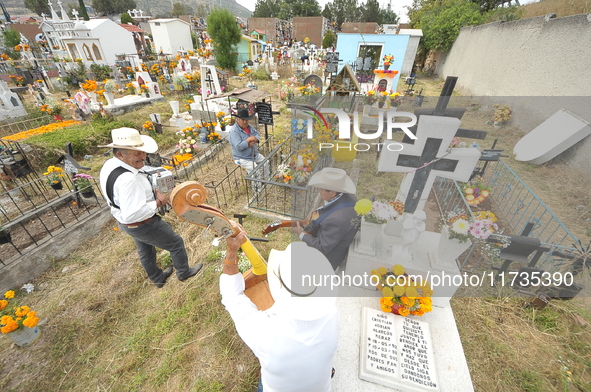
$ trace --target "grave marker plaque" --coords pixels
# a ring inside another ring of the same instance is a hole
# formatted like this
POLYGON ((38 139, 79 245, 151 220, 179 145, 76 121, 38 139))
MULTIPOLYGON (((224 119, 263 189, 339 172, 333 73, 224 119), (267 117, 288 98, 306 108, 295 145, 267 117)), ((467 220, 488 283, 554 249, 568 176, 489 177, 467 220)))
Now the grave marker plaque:
POLYGON ((265 124, 272 125, 274 124, 271 106, 269 103, 257 102, 256 105, 256 111, 258 114, 258 118, 259 124, 265 124))
POLYGON ((436 372, 432 342, 428 323, 365 307, 362 311, 361 342, 359 378, 364 380, 400 390, 418 392, 440 390, 436 372))

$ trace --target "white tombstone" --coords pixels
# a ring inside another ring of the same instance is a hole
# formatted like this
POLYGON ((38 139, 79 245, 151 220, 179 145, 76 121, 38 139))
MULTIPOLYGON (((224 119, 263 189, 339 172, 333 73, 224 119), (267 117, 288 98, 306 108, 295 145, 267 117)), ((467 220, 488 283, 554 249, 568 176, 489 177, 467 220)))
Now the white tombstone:
POLYGON ((202 95, 205 100, 210 96, 218 95, 223 92, 220 85, 217 73, 215 66, 202 64, 200 67, 201 77, 201 83, 202 95))
POLYGON ((27 115, 26 109, 24 107, 18 95, 10 90, 6 82, 0 79, 0 120, 7 118, 25 116, 27 115))
POLYGON ((553 158, 591 134, 591 127, 587 121, 562 108, 518 141, 514 148, 515 160, 523 161, 534 164, 542 164, 553 158))

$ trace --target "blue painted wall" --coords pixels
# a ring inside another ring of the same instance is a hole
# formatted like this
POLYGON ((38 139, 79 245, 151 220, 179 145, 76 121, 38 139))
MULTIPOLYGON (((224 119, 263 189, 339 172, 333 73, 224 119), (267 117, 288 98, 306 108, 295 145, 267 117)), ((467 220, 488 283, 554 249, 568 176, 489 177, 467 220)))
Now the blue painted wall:
MULTIPOLYGON (((364 45, 368 45, 383 44, 382 52, 380 56, 380 61, 385 55, 390 54, 394 56, 394 61, 390 67, 390 70, 398 70, 399 72, 393 80, 394 91, 398 83, 400 77, 400 73, 409 41, 411 35, 389 34, 369 34, 347 33, 339 33, 337 43, 336 51, 339 52, 339 58, 343 60, 343 65, 346 63, 353 64, 357 56, 359 46, 364 45)), ((382 64, 377 69, 383 69, 382 64)))

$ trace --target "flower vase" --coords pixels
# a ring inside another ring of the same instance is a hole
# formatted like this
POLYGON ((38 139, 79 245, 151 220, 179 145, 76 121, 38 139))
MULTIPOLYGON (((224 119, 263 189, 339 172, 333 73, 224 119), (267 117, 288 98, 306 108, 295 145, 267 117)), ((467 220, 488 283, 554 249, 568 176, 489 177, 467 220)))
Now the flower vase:
POLYGON ((402 220, 400 216, 397 220, 389 220, 386 224, 384 230, 385 234, 390 236, 401 237, 402 237, 402 233, 403 229, 402 224, 402 220))
POLYGON ((55 190, 62 190, 63 188, 63 183, 61 182, 56 182, 58 183, 54 183, 50 184, 51 188, 53 188, 55 190))
POLYGON ((379 101, 378 103, 378 107, 381 108, 383 108, 384 104, 385 106, 385 101, 379 101))
POLYGON ((173 117, 175 118, 179 117, 179 101, 169 101, 169 103, 173 112, 173 117))
POLYGON ((87 187, 85 188, 80 190, 80 194, 85 198, 91 198, 95 196, 95 195, 94 191, 92 187, 87 187))
POLYGON ((207 129, 202 127, 200 131, 200 142, 205 143, 207 142, 207 137, 209 133, 207 129))
POLYGON ((390 66, 390 64, 384 64, 384 70, 389 70, 390 66))
POLYGON ((103 94, 105 98, 107 101, 107 106, 110 106, 114 105, 114 96, 113 92, 109 92, 105 91, 103 94))
POLYGON ((359 250, 366 252, 374 252, 375 246, 375 241, 379 234, 382 228, 381 224, 367 222, 364 218, 362 218, 359 233, 359 240, 357 246, 359 250))
POLYGON ((470 240, 462 242, 455 238, 449 238, 449 230, 445 225, 442 230, 437 252, 439 261, 440 261, 442 267, 447 265, 452 267, 456 265, 456 261, 472 244, 470 240))
POLYGON ((501 129, 503 127, 503 123, 501 122, 499 122, 495 121, 493 125, 494 129, 497 130, 501 129))
POLYGON ((87 92, 87 96, 88 95, 90 99, 90 103, 95 105, 98 104, 97 98, 97 94, 94 92, 87 92))
POLYGON ((35 342, 41 335, 39 325, 31 328, 24 326, 16 330, 7 334, 7 335, 16 345, 21 347, 25 347, 29 346, 35 342))

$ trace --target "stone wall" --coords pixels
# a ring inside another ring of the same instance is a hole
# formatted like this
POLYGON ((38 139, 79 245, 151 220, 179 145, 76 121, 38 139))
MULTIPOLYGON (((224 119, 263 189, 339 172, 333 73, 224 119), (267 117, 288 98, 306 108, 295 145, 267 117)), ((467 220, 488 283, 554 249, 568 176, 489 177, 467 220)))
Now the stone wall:
MULTIPOLYGON (((465 94, 490 98, 491 103, 508 103, 514 111, 514 120, 525 133, 529 132, 562 107, 591 122, 591 52, 588 45, 591 40, 591 13, 560 18, 550 15, 509 22, 496 22, 484 25, 463 28, 449 53, 441 55, 438 61, 437 72, 440 77, 459 76, 457 87, 465 94)), ((591 137, 575 145, 576 153, 569 151, 561 157, 570 165, 591 173, 591 137)))

